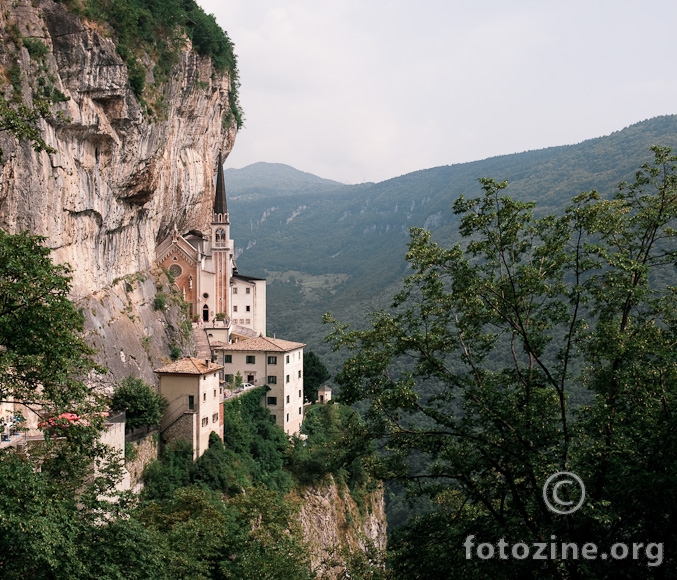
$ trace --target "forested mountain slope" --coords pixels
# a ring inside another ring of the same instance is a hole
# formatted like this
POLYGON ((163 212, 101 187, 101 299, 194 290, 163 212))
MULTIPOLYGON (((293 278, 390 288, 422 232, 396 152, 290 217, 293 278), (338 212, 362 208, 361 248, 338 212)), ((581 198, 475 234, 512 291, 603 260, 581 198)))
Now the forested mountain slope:
POLYGON ((457 237, 457 219, 452 210, 453 201, 461 194, 473 197, 479 195, 478 177, 488 177, 509 181, 508 195, 538 201, 538 211, 562 211, 572 197, 583 191, 596 189, 605 195, 612 193, 619 182, 632 178, 638 166, 651 158, 650 145, 677 146, 677 116, 664 116, 641 122, 606 136, 576 144, 501 156, 474 162, 426 169, 375 184, 343 185, 275 164, 258 163, 242 169, 228 169, 226 174, 233 235, 239 248, 238 266, 243 270, 269 279, 268 303, 276 305, 268 311, 269 332, 282 336, 291 335, 309 344, 310 349, 326 354, 320 315, 331 310, 342 320, 359 320, 364 312, 378 305, 388 306, 392 286, 405 276, 405 255, 409 227, 423 227, 432 230, 434 239, 446 244, 452 243, 457 237))

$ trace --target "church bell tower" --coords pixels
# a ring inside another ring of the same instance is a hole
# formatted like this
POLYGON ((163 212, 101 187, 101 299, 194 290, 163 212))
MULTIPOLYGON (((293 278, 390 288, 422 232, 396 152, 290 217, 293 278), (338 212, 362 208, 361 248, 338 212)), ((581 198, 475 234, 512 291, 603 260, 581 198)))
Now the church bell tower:
POLYGON ((218 160, 215 195, 211 228, 211 246, 215 278, 215 294, 214 301, 215 313, 224 313, 229 317, 231 316, 230 307, 230 280, 232 272, 233 252, 233 243, 230 237, 230 224, 227 203, 221 152, 219 152, 218 160))

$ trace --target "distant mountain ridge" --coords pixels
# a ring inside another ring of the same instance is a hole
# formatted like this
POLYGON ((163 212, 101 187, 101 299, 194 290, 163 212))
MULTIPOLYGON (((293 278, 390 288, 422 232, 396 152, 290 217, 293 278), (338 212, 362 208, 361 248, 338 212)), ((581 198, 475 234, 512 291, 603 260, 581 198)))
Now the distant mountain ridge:
POLYGON ((226 182, 229 188, 229 198, 257 194, 264 197, 272 195, 296 194, 304 192, 312 192, 316 193, 346 187, 342 183, 319 177, 309 173, 298 170, 288 165, 277 163, 258 162, 239 169, 229 168, 224 171, 226 182))
POLYGON ((284 306, 268 313, 269 331, 282 336, 293 334, 316 351, 327 351, 321 340, 325 331, 320 322, 321 314, 329 309, 343 319, 358 319, 378 300, 387 305, 387 299, 378 298, 406 274, 405 254, 409 228, 415 226, 430 229, 438 242, 448 245, 458 240, 458 216, 453 214, 452 203, 460 195, 475 197, 481 194, 478 178, 487 177, 509 181, 508 196, 537 201, 537 212, 561 212, 572 198, 581 192, 596 189, 605 195, 612 195, 620 181, 632 179, 639 166, 652 158, 651 145, 677 147, 677 116, 670 115, 647 120, 608 135, 575 144, 500 156, 473 162, 421 170, 378 183, 343 185, 279 164, 258 163, 242 169, 228 169, 226 175, 233 236, 241 250, 238 260, 240 269, 269 278, 269 302, 284 306))

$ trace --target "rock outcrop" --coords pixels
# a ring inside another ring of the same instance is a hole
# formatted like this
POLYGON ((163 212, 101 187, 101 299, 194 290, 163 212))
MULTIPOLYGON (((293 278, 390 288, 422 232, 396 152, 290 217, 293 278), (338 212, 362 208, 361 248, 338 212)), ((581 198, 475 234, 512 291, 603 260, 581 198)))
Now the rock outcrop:
POLYGON ((386 521, 384 495, 382 486, 360 496, 360 505, 355 501, 347 487, 337 485, 330 475, 325 483, 296 489, 294 493, 300 500, 300 520, 305 540, 309 548, 312 568, 320 577, 329 579, 336 578, 350 569, 351 561, 362 561, 374 566, 381 566, 386 547, 386 521))
MULTIPOLYGON (((150 308, 154 291, 151 283, 135 294, 140 302, 119 301, 119 279, 152 269, 156 243, 176 228, 181 231, 206 228, 210 220, 214 170, 219 149, 227 156, 235 140, 236 126, 223 122, 227 118, 230 78, 215 72, 209 59, 196 55, 187 39, 169 79, 153 89, 157 104, 154 115, 131 91, 127 68, 104 26, 83 20, 52 0, 15 0, 0 3, 0 31, 4 31, 0 60, 6 76, 11 68, 24 102, 30 106, 32 97, 46 79, 69 100, 53 106, 51 117, 39 122, 44 139, 57 153, 35 152, 27 141, 19 142, 7 133, 0 133, 4 162, 0 167, 0 228, 11 233, 26 231, 45 236, 54 260, 72 265, 72 297, 91 310, 95 299, 100 316, 121 321, 120 303, 154 317, 163 329, 163 314, 150 308), (44 43, 48 50, 38 57, 10 42, 12 35, 44 43)), ((141 371, 131 363, 115 374, 151 375, 152 361, 149 357, 141 371)), ((119 345, 104 343, 99 362, 106 364, 119 345)), ((133 319, 129 328, 105 340, 118 341, 122 334, 135 334, 133 319)), ((168 337, 155 336, 161 343, 160 350, 167 354, 168 337)), ((152 84, 152 62, 148 59, 148 84, 152 84)), ((90 316, 88 331, 96 330, 90 316)), ((6 98, 13 89, 5 83, 6 98)), ((155 332, 149 320, 145 331, 155 332)))

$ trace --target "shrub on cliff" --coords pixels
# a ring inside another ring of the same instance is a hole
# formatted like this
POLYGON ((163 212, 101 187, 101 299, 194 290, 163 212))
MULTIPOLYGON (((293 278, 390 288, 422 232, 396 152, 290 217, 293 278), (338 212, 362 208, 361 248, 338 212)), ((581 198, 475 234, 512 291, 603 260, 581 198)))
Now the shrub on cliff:
POLYGON ((123 379, 115 391, 111 403, 111 410, 116 411, 126 411, 126 431, 141 427, 147 427, 159 424, 167 407, 167 400, 143 380, 129 376, 123 379))
MULTIPOLYGON (((234 51, 233 43, 211 14, 207 14, 194 0, 165 0, 161 2, 154 0, 85 0, 83 12, 86 17, 109 24, 115 32, 118 52, 128 66, 130 85, 135 94, 142 100, 145 88, 146 72, 140 58, 139 50, 145 50, 157 64, 153 72, 156 80, 163 81, 169 78, 173 65, 177 63, 183 35, 191 39, 195 51, 201 56, 210 57, 215 70, 220 73, 228 73, 231 82, 229 99, 230 111, 227 118, 236 120, 238 129, 242 124, 242 113, 237 96, 238 82, 237 60, 234 51)), ((71 9, 78 10, 72 5, 71 9)))

